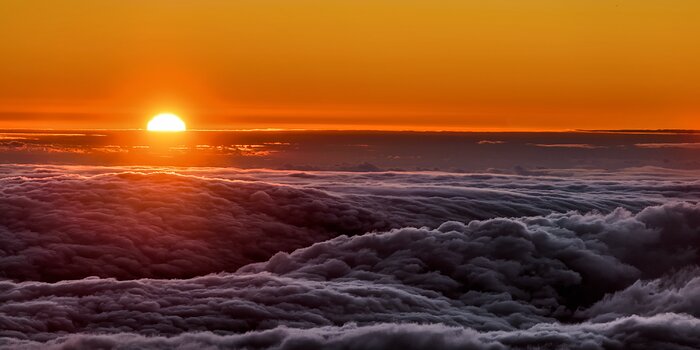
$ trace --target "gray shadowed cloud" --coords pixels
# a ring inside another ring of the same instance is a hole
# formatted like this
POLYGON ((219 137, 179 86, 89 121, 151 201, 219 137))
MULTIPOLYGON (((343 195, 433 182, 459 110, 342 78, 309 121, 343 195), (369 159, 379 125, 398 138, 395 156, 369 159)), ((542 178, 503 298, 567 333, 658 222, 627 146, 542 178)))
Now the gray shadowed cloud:
POLYGON ((110 168, 47 168, 6 169, 0 180, 4 188, 0 195, 0 239, 3 249, 0 255, 3 276, 8 279, 54 281, 94 276, 124 279, 141 278, 184 278, 236 269, 251 262, 264 261, 279 251, 288 252, 340 235, 354 235, 408 226, 437 226, 445 221, 533 215, 580 210, 610 211, 619 206, 635 210, 675 198, 681 199, 698 195, 700 188, 697 181, 679 184, 677 180, 649 180, 650 176, 641 171, 616 177, 591 174, 589 178, 540 177, 482 174, 415 173, 300 173, 190 170, 180 174, 127 169, 117 172, 110 168))
POLYGON ((695 318, 680 314, 661 314, 650 317, 631 316, 604 323, 567 325, 559 324, 541 324, 526 330, 487 332, 478 332, 471 329, 437 324, 422 325, 416 324, 377 324, 369 326, 348 325, 340 327, 333 326, 303 329, 284 327, 241 334, 225 335, 204 332, 184 333, 174 337, 148 336, 126 333, 104 335, 78 334, 63 337, 46 342, 12 339, 0 339, 0 346, 18 349, 66 349, 85 350, 98 348, 103 349, 207 349, 211 348, 296 350, 297 349, 447 349, 462 350, 551 349, 593 350, 614 349, 659 349, 682 350, 695 348, 700 341, 700 322, 695 318))
POLYGON ((599 349, 617 341, 625 344, 656 342, 663 347, 697 344, 696 293, 679 291, 692 301, 680 305, 671 298, 650 296, 652 303, 609 302, 613 299, 632 300, 639 286, 656 286, 657 296, 695 283, 697 252, 700 206, 682 203, 647 208, 636 214, 620 209, 606 215, 572 213, 514 219, 499 218, 467 223, 447 222, 436 229, 404 228, 381 233, 337 237, 288 254, 280 252, 266 262, 248 265, 233 273, 224 273, 182 280, 143 279, 127 281, 94 278, 57 282, 7 282, 0 283, 2 336, 29 340, 21 344, 31 347, 32 341, 72 342, 86 348, 102 341, 169 346, 179 342, 250 342, 254 335, 283 337, 260 347, 286 348, 290 343, 316 347, 343 347, 367 335, 382 346, 399 346, 415 335, 414 348, 428 348, 431 337, 446 345, 504 348, 550 345, 599 349), (136 335, 176 336, 159 342, 136 335), (671 323, 683 337, 664 336, 671 323), (226 337, 199 334, 184 336, 192 331, 214 331, 226 337), (665 272, 680 268, 682 275, 668 277, 665 272))
POLYGON ((135 168, 49 167, 0 167, 0 248, 0 263, 5 279, 0 281, 0 347, 11 349, 173 348, 332 349, 366 348, 447 349, 557 349, 692 348, 700 345, 700 269, 700 208, 696 173, 646 168, 617 172, 570 170, 527 176, 490 174, 410 173, 372 172, 362 173, 246 171, 221 169, 180 169, 179 174, 135 168))

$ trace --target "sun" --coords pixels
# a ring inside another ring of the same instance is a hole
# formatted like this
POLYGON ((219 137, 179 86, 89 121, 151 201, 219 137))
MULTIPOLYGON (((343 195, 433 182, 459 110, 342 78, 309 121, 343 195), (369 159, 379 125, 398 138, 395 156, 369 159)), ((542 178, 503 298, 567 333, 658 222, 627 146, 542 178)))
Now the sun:
POLYGON ((148 122, 147 127, 147 131, 168 132, 179 132, 186 131, 186 126, 184 122, 181 118, 174 114, 170 113, 162 113, 155 116, 148 122))

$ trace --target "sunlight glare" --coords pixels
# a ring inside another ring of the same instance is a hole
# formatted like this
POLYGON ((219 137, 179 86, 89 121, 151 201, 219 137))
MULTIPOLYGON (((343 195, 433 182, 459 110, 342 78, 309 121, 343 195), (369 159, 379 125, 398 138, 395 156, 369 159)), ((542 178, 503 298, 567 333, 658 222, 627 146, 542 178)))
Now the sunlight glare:
POLYGON ((171 113, 161 113, 152 118, 149 122, 147 126, 147 131, 170 132, 177 132, 186 131, 186 126, 183 120, 176 115, 171 113))

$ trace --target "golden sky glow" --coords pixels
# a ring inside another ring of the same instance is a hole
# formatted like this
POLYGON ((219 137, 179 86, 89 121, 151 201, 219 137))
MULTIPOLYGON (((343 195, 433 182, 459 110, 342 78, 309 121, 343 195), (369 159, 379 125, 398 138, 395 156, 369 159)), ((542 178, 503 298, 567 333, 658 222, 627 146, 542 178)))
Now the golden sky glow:
POLYGON ((169 109, 185 117, 192 128, 275 128, 496 129, 650 128, 700 128, 700 0, 521 0, 457 1, 377 0, 371 1, 289 0, 148 0, 77 0, 55 1, 7 0, 0 2, 0 127, 89 128, 140 128, 156 112, 169 109))

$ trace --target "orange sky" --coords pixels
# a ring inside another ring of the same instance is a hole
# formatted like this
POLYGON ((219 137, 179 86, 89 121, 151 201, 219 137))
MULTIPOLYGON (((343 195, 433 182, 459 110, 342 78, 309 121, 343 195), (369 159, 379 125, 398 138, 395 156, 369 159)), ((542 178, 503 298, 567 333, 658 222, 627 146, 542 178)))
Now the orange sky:
POLYGON ((178 112, 194 129, 233 128, 500 129, 647 128, 700 128, 700 1, 694 0, 473 0, 355 0, 235 0, 70 0, 60 1, 4 0, 0 5, 0 128, 143 128, 148 117, 160 111, 178 112))

